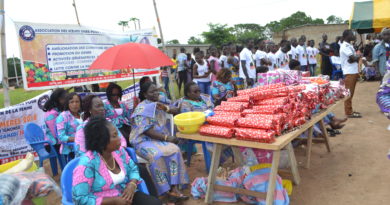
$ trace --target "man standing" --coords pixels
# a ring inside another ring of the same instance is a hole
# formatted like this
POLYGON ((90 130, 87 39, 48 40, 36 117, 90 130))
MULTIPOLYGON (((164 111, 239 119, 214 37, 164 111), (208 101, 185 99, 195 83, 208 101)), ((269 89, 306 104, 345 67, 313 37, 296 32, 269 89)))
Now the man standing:
POLYGON ((299 44, 296 49, 301 68, 301 71, 308 71, 308 62, 306 46, 305 47, 306 38, 303 34, 299 39, 299 44))
POLYGON ((331 76, 332 74, 332 66, 330 60, 330 53, 331 51, 330 46, 327 42, 327 38, 328 38, 326 34, 323 34, 322 39, 324 40, 319 44, 320 50, 320 55, 322 56, 321 67, 321 74, 331 76))
POLYGON ((252 56, 252 50, 254 46, 254 42, 251 38, 245 41, 246 44, 244 48, 240 53, 240 65, 239 76, 245 80, 248 87, 252 87, 256 78, 256 71, 252 56))
POLYGON ((267 57, 267 53, 263 50, 265 50, 265 44, 264 40, 260 40, 258 43, 258 49, 255 54, 255 58, 256 68, 262 66, 266 66, 268 64, 267 57))
POLYGON ((383 77, 385 75, 386 71, 386 62, 388 61, 390 53, 390 29, 388 28, 384 28, 381 33, 382 39, 382 41, 375 46, 372 53, 373 61, 377 71, 380 73, 381 77, 383 77))
POLYGON ((290 42, 286 40, 282 40, 280 44, 280 49, 275 53, 276 57, 277 67, 280 69, 286 70, 290 70, 289 65, 289 57, 287 53, 291 50, 291 44, 290 42))
POLYGON ((290 39, 291 45, 291 49, 288 53, 290 60, 298 60, 298 55, 296 49, 296 48, 298 44, 297 39, 294 37, 290 39))
POLYGON ((187 56, 185 52, 186 52, 185 48, 181 47, 183 48, 180 48, 180 52, 177 57, 177 61, 178 67, 177 66, 178 78, 178 84, 179 92, 180 94, 181 87, 186 83, 187 79, 187 66, 186 64, 187 60, 187 56))
POLYGON ((359 77, 359 71, 358 64, 360 56, 356 55, 356 52, 351 42, 356 40, 355 34, 350 30, 345 30, 343 33, 343 42, 340 49, 340 53, 341 65, 343 72, 345 76, 345 87, 350 90, 350 98, 345 101, 345 113, 347 117, 352 118, 362 118, 361 114, 353 111, 352 105, 352 101, 354 94, 357 81, 359 77))

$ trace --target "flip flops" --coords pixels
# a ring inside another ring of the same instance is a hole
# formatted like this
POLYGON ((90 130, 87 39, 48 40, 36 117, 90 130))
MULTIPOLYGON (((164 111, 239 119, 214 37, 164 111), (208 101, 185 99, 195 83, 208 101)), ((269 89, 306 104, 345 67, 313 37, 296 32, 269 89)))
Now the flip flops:
POLYGON ((362 115, 358 112, 353 112, 351 115, 347 115, 348 118, 362 118, 362 115))

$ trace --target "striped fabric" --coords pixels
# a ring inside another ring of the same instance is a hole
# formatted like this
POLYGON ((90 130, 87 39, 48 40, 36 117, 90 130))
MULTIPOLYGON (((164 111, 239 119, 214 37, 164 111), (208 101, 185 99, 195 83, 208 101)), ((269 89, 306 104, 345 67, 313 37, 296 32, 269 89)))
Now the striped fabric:
POLYGON ((350 20, 350 25, 349 23, 351 29, 356 29, 360 33, 380 32, 384 27, 389 27, 390 23, 390 1, 386 0, 375 0, 371 1, 355 2, 353 8, 352 14, 350 20))

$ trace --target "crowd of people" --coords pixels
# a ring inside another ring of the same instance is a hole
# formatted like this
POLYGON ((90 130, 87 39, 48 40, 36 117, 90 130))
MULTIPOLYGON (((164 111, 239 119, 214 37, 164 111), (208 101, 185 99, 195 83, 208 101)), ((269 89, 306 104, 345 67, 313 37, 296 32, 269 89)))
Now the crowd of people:
MULTIPOLYGON (((247 40, 242 47, 231 44, 222 45, 221 51, 212 45, 206 53, 195 47, 193 54, 186 54, 184 47, 174 60, 177 64, 171 68, 177 80, 179 90, 183 89, 184 96, 173 103, 170 99, 169 86, 169 69, 162 68, 161 76, 164 83, 164 87, 158 87, 148 76, 140 79, 140 93, 132 108, 122 101, 122 88, 114 83, 110 83, 106 90, 107 101, 95 95, 88 95, 82 99, 77 93, 69 93, 63 89, 55 89, 44 107, 46 128, 46 137, 58 152, 70 158, 80 157, 80 163, 74 171, 73 182, 73 200, 79 204, 162 204, 158 196, 167 195, 167 203, 174 203, 186 200, 190 198, 181 193, 181 186, 189 183, 189 178, 184 162, 183 153, 192 151, 183 146, 187 141, 178 140, 167 125, 168 115, 175 115, 186 112, 211 110, 222 102, 237 95, 237 90, 255 86, 257 74, 278 69, 307 71, 312 76, 316 75, 317 55, 321 55, 321 74, 332 76, 334 67, 332 64, 338 63, 343 73, 346 88, 350 90, 351 96, 345 103, 345 115, 350 118, 358 118, 362 115, 353 109, 352 100, 359 75, 359 61, 363 58, 354 46, 356 37, 353 31, 346 29, 336 43, 328 44, 326 34, 317 50, 314 40, 309 40, 303 35, 298 39, 283 40, 278 44, 262 40, 247 40), (143 164, 135 164, 126 153, 125 147, 133 147, 138 156, 147 161, 147 167, 143 164), (141 179, 145 181, 151 194, 147 195, 137 191, 137 186, 141 179)), ((382 32, 382 40, 373 49, 371 61, 365 59, 364 64, 373 66, 381 72, 383 60, 388 62, 389 52, 390 29, 382 32)), ((326 119, 331 128, 336 130, 343 127, 347 118, 339 119, 331 113, 326 119)), ((231 151, 228 147, 223 153, 223 160, 231 157, 231 151)), ((208 142, 207 149, 211 152, 213 144, 208 142)))

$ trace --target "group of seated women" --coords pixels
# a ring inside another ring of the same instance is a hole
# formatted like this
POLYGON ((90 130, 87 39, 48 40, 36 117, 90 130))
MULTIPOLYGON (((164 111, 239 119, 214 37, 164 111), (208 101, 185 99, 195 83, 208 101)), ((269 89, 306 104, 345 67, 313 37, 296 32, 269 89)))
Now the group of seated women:
MULTIPOLYGON (((179 141, 167 127, 167 114, 177 114, 192 111, 204 111, 215 107, 207 95, 200 95, 199 87, 194 83, 186 84, 185 97, 172 104, 164 93, 148 78, 144 78, 140 84, 139 101, 134 109, 130 109, 125 103, 121 102, 122 88, 112 82, 106 91, 107 100, 105 102, 99 97, 95 95, 88 95, 83 99, 76 93, 68 93, 63 89, 55 89, 44 107, 46 128, 46 137, 59 154, 80 156, 79 164, 73 174, 73 201, 77 204, 161 204, 161 201, 153 196, 146 195, 137 191, 137 185, 141 182, 142 169, 130 159, 124 148, 128 146, 133 147, 138 155, 147 161, 152 182, 146 180, 149 189, 151 182, 158 196, 165 195, 169 203, 181 202, 190 198, 181 193, 179 186, 190 183, 181 151, 178 145, 179 141), (75 143, 73 148, 70 143, 75 143)), ((220 100, 234 93, 232 85, 225 88, 230 82, 223 79, 228 76, 223 69, 219 76, 220 80, 217 89, 223 91, 222 96, 217 95, 219 91, 212 90, 214 99, 220 100)))

